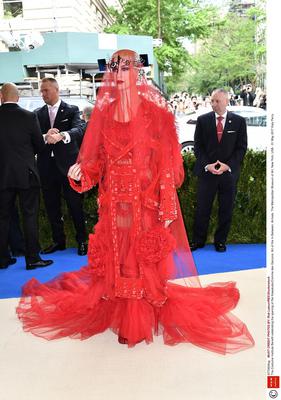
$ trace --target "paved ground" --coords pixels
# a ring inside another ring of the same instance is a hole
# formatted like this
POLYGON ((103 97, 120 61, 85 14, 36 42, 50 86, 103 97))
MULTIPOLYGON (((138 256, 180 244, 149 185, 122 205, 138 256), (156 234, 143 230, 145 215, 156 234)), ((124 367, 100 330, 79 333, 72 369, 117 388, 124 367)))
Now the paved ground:
POLYGON ((255 400, 265 398, 265 310, 266 292, 265 268, 205 276, 201 277, 203 285, 213 282, 235 280, 242 296, 234 313, 246 323, 256 342, 256 347, 238 354, 223 356, 206 351, 191 345, 184 344, 172 347, 164 346, 161 337, 156 338, 154 343, 148 346, 142 343, 132 349, 117 343, 117 338, 111 331, 82 342, 69 339, 49 342, 23 332, 14 312, 18 299, 6 299, 0 301, 1 328, 0 333, 0 400, 160 400, 255 400))

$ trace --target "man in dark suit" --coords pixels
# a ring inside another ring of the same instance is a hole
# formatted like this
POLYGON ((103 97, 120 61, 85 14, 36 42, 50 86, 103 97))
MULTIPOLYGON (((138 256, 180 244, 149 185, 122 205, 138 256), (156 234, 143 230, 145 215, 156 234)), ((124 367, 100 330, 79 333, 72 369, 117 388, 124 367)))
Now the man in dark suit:
MULTIPOLYGON (((84 122, 83 129, 84 133, 86 132, 88 125, 89 122, 91 117, 92 112, 94 107, 91 105, 84 107, 83 112, 82 110, 82 115, 81 117, 84 122)), ((82 136, 82 138, 78 140, 78 144, 80 148, 82 143, 83 138, 82 136)))
POLYGON ((82 112, 82 118, 85 122, 87 127, 89 121, 91 117, 92 112, 94 107, 91 105, 84 107, 83 111, 82 112))
POLYGON ((213 111, 205 114, 198 117, 195 133, 194 144, 194 149, 196 160, 194 172, 198 177, 197 203, 194 226, 193 243, 191 243, 191 250, 195 250, 204 246, 206 241, 209 222, 213 202, 216 194, 218 195, 219 213, 218 211, 218 225, 214 237, 214 243, 216 251, 221 252, 227 251, 225 245, 230 228, 237 183, 239 175, 241 163, 247 149, 247 133, 246 122, 244 118, 226 110, 228 103, 228 93, 223 89, 216 89, 212 94, 211 103, 213 111))
POLYGON ((38 236, 38 218, 40 187, 40 181, 35 159, 35 154, 41 151, 44 147, 44 143, 38 121, 35 114, 19 107, 17 103, 19 98, 17 87, 11 83, 5 83, 1 89, 0 126, 0 240, 0 269, 4 269, 16 262, 16 258, 11 258, 8 249, 9 228, 12 212, 14 207, 17 195, 18 197, 23 219, 23 223, 25 243, 26 270, 49 266, 54 261, 48 260, 42 260, 39 255, 40 248, 38 236))
POLYGON ((240 93, 240 97, 243 101, 243 106, 253 106, 253 102, 254 102, 256 96, 254 92, 252 90, 252 86, 250 85, 244 85, 240 93))
POLYGON ((67 174, 69 167, 75 163, 79 152, 79 143, 81 143, 84 132, 83 123, 80 118, 79 110, 77 106, 67 104, 60 99, 59 94, 59 87, 57 81, 53 78, 44 78, 41 83, 41 88, 42 97, 46 104, 41 108, 35 111, 38 117, 45 142, 45 149, 38 156, 38 166, 41 179, 43 196, 47 213, 51 226, 52 231, 53 243, 41 252, 47 254, 66 249, 66 240, 64 231, 63 218, 61 208, 61 199, 62 191, 73 221, 76 232, 76 239, 78 243, 78 254, 83 255, 87 254, 85 219, 83 211, 82 196, 71 188, 68 181, 67 174))

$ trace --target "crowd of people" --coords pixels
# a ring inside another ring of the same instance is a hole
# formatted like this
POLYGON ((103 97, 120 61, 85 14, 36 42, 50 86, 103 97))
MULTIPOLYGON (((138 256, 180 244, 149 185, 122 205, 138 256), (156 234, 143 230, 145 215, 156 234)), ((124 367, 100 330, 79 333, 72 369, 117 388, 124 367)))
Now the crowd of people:
POLYGON ((189 94, 185 91, 182 92, 173 94, 170 98, 169 104, 175 115, 176 114, 188 114, 194 111, 196 111, 202 108, 207 109, 211 107, 210 102, 210 96, 192 95, 189 94))
MULTIPOLYGON (((211 95, 198 95, 192 94, 192 95, 185 91, 181 91, 173 94, 170 98, 169 102, 170 106, 174 113, 178 115, 185 114, 189 114, 192 112, 203 109, 207 110, 211 109, 211 95)), ((265 91, 258 87, 254 90, 252 84, 243 85, 238 93, 235 94, 232 90, 228 92, 229 103, 228 104, 232 106, 252 106, 262 108, 266 110, 266 95, 265 91)))

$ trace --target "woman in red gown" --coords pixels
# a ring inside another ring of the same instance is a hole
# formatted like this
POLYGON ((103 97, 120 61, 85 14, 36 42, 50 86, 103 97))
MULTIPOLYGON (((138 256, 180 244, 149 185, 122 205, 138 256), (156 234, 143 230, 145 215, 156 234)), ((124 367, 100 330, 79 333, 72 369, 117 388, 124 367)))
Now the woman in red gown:
POLYGON ((239 299, 239 292, 234 282, 219 283, 201 287, 187 240, 176 192, 183 179, 183 167, 174 119, 166 102, 157 90, 146 82, 141 60, 134 51, 122 50, 113 54, 105 74, 77 162, 69 171, 69 180, 72 187, 79 192, 83 192, 98 184, 99 220, 89 238, 88 265, 75 272, 65 273, 44 284, 33 279, 26 283, 17 311, 18 316, 22 322, 24 330, 47 339, 54 339, 68 336, 72 338, 86 339, 109 328, 118 335, 119 342, 133 346, 141 341, 152 342, 154 334, 162 334, 165 344, 174 345, 185 341, 222 354, 235 352, 254 346, 254 341, 245 324, 229 312, 236 306, 239 299), (183 276, 185 285, 174 284, 169 280, 183 276))

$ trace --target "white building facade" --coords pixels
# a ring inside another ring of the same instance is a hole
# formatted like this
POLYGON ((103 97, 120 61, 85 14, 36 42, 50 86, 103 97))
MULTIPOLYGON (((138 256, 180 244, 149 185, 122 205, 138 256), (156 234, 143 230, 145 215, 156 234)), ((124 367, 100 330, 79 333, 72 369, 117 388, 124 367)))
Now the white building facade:
MULTIPOLYGON (((0 0, 0 38, 7 32, 20 32, 23 34, 32 30, 39 32, 103 32, 104 28, 111 25, 113 21, 112 17, 108 14, 108 7, 111 6, 121 9, 121 1, 117 0, 24 0, 20 1, 16 0, 0 0)), ((0 51, 5 49, 3 42, 0 46, 0 51)))

